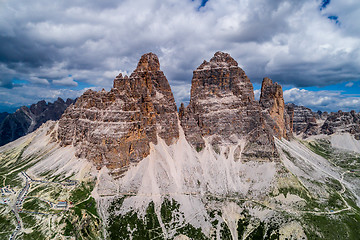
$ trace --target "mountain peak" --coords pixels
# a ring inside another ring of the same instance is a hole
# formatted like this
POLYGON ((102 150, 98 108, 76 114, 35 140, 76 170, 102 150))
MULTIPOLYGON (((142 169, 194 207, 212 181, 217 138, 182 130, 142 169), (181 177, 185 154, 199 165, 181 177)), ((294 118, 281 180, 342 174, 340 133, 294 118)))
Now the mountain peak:
POLYGON ((62 145, 68 145, 72 144, 77 147, 77 156, 84 157, 94 162, 96 166, 100 168, 105 165, 119 174, 129 167, 131 162, 138 162, 150 154, 150 143, 158 144, 158 137, 162 139, 169 145, 176 141, 179 136, 177 110, 174 98, 169 83, 161 69, 158 57, 152 53, 147 53, 142 56, 135 71, 129 76, 124 76, 120 73, 114 80, 113 89, 109 92, 103 90, 98 92, 92 91, 85 92, 74 105, 67 110, 59 122, 59 139, 62 145))
POLYGON ((139 61, 136 69, 135 72, 148 71, 154 72, 159 71, 160 71, 160 65, 159 60, 156 54, 155 54, 151 52, 143 55, 142 56, 139 61))
POLYGON ((52 103, 44 100, 39 101, 35 104, 33 104, 29 107, 23 106, 16 110, 16 113, 8 114, 3 118, 0 117, 0 131, 0 146, 1 146, 17 139, 37 129, 44 123, 49 120, 58 120, 61 116, 67 107, 72 104, 75 100, 69 99, 65 102, 60 98, 52 103))
POLYGON ((219 51, 214 54, 214 55, 215 56, 210 59, 210 63, 225 63, 229 65, 230 66, 238 66, 238 64, 230 55, 230 54, 219 51))
POLYGON ((292 135, 292 129, 289 116, 286 111, 284 101, 282 87, 277 82, 273 82, 270 78, 265 77, 263 80, 261 89, 260 104, 263 109, 267 111, 269 115, 265 115, 264 117, 274 132, 274 135, 281 139, 283 137, 288 138, 292 135))
POLYGON ((209 62, 204 61, 193 73, 190 102, 186 108, 181 107, 179 113, 180 119, 187 141, 196 149, 204 149, 206 137, 212 146, 220 149, 220 145, 237 142, 232 139, 245 139, 245 146, 242 153, 243 159, 276 159, 277 155, 274 142, 269 128, 263 120, 260 105, 254 100, 253 86, 243 70, 238 65, 238 64, 229 54, 221 52, 216 52, 209 62))
POLYGON ((214 54, 214 55, 210 60, 209 62, 205 61, 198 67, 198 70, 214 68, 225 67, 238 67, 238 63, 230 56, 230 54, 219 51, 214 54))
POLYGON ((262 86, 264 88, 270 86, 272 86, 274 84, 272 80, 270 78, 266 77, 264 79, 263 77, 262 86))
POLYGON ((264 78, 263 78, 261 90, 260 103, 266 107, 270 107, 268 106, 272 103, 268 100, 271 98, 272 99, 276 98, 280 101, 284 102, 283 97, 283 93, 281 85, 280 86, 277 82, 273 82, 270 78, 266 77, 264 78))

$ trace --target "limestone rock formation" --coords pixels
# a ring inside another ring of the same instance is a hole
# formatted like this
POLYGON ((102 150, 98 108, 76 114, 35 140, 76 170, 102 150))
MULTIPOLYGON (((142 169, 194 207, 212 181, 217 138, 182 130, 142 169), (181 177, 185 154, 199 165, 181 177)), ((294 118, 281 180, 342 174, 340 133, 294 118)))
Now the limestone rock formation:
POLYGON ((23 106, 16 111, 17 112, 11 114, 7 114, 5 118, 0 122, 0 146, 1 146, 17 139, 37 129, 44 123, 49 120, 58 120, 61 116, 67 107, 71 105, 76 100, 68 99, 67 98, 66 103, 63 99, 59 98, 53 103, 47 102, 43 100, 31 105, 30 108, 23 106))
POLYGON ((341 133, 346 132, 352 134, 358 140, 360 140, 360 113, 356 113, 354 110, 350 112, 343 112, 341 111, 330 113, 323 124, 320 128, 320 133, 330 135, 334 133, 341 133))
POLYGON ((273 83, 270 78, 264 78, 262 83, 260 99, 260 105, 266 112, 263 114, 266 121, 271 127, 274 133, 274 135, 280 139, 283 137, 287 139, 292 135, 292 124, 290 120, 290 117, 285 108, 282 87, 277 82, 273 83))
POLYGON ((179 117, 187 139, 189 143, 197 149, 201 151, 205 144, 204 138, 207 138, 214 147, 229 143, 235 143, 242 139, 246 141, 245 147, 242 150, 242 160, 253 158, 260 159, 272 159, 277 156, 274 140, 269 128, 262 115, 259 103, 254 99, 253 86, 243 70, 238 65, 236 61, 227 53, 217 52, 209 62, 205 61, 193 72, 190 103, 186 108, 182 105, 179 112, 179 117))
POLYGON ((108 92, 104 90, 97 92, 89 90, 84 93, 72 107, 68 108, 59 122, 58 138, 62 145, 72 144, 77 147, 77 156, 86 158, 94 162, 99 168, 105 165, 110 169, 119 169, 121 174, 132 162, 138 162, 147 156, 150 151, 150 143, 158 144, 158 136, 170 144, 177 140, 179 135, 177 109, 168 81, 160 69, 160 64, 156 55, 151 52, 142 56, 135 71, 129 77, 119 74, 114 81, 114 87, 108 92))
POLYGON ((293 123, 293 132, 297 135, 301 135, 303 139, 313 135, 325 134, 330 135, 336 133, 342 133, 346 132, 352 134, 356 139, 360 139, 360 113, 356 113, 354 110, 350 112, 345 112, 341 111, 328 113, 326 112, 314 112, 310 109, 303 106, 298 106, 292 103, 287 103, 286 108, 288 113, 293 113, 293 115, 290 115, 290 119, 293 123))
POLYGON ((290 118, 290 121, 294 123, 292 124, 293 128, 293 132, 297 135, 303 134, 304 138, 305 137, 312 135, 317 134, 318 125, 318 121, 321 120, 321 116, 316 114, 317 113, 312 112, 312 110, 303 106, 298 106, 292 103, 290 103, 286 104, 287 113, 292 113, 294 114, 289 114, 290 118))
POLYGON ((179 137, 179 118, 187 140, 193 147, 199 151, 204 147, 207 140, 216 149, 220 149, 223 145, 230 144, 238 145, 236 152, 242 160, 256 159, 261 160, 272 160, 278 156, 271 130, 264 118, 259 102, 255 101, 252 84, 244 72, 229 54, 217 52, 209 62, 204 61, 194 72, 192 83, 190 104, 185 108, 182 103, 178 113, 172 92, 169 83, 161 70, 159 60, 155 54, 149 53, 142 56, 135 71, 128 77, 120 74, 115 78, 113 88, 108 92, 104 90, 97 92, 88 90, 79 98, 75 104, 68 108, 59 122, 57 137, 62 146, 71 145, 76 146, 78 157, 83 157, 91 161, 100 168, 105 165, 115 174, 121 174, 128 168, 131 163, 136 163, 149 155, 151 143, 157 144, 160 137, 169 145, 175 142, 179 137))

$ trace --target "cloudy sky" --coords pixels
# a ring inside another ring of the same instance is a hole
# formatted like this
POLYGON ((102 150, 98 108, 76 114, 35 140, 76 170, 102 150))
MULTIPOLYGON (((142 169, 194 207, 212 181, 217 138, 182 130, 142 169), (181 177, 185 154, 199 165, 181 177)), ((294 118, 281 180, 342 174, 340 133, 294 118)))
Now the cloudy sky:
POLYGON ((58 98, 77 97, 87 88, 110 90, 114 77, 120 72, 129 74, 134 70, 141 55, 150 51, 156 53, 160 59, 161 67, 171 84, 177 103, 188 101, 193 70, 202 63, 203 59, 209 60, 216 51, 224 51, 230 53, 238 62, 253 82, 256 94, 258 94, 262 78, 267 76, 283 85, 285 100, 310 107, 314 110, 330 111, 360 109, 360 1, 354 0, 196 0, 57 0, 0 0, 0 111, 13 111, 21 105, 28 105, 42 99, 52 101, 58 98))

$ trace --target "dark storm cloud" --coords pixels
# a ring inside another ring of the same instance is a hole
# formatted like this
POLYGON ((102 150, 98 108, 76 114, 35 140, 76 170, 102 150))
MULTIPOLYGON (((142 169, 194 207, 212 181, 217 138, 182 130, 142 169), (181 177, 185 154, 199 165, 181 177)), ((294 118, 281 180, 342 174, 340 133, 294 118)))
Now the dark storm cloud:
MULTIPOLYGON (((319 86, 346 81, 357 81, 360 75, 360 55, 359 4, 349 0, 340 1, 294 0, 255 0, 251 1, 225 0, 210 1, 198 0, 170 1, 150 0, 97 1, 85 0, 44 1, 2 0, 0 10, 0 88, 7 89, 6 97, 13 96, 12 103, 16 104, 19 89, 14 79, 25 81, 28 87, 37 87, 39 94, 53 89, 53 97, 66 91, 54 91, 59 88, 76 88, 73 93, 80 93, 79 87, 86 85, 109 89, 113 79, 119 72, 129 74, 134 70, 141 55, 150 51, 156 53, 160 59, 161 67, 171 84, 177 101, 188 101, 192 71, 205 60, 209 60, 215 52, 219 50, 229 52, 250 77, 253 82, 260 82, 264 76, 269 76, 281 83, 297 87, 310 86, 319 86)), ((20 103, 32 100, 30 95, 20 103)))
POLYGON ((0 78, 0 87, 9 89, 13 88, 13 84, 11 80, 9 79, 4 79, 0 78))
POLYGON ((31 41, 32 39, 22 36, 11 37, 7 36, 0 36, 0 62, 6 64, 10 68, 15 69, 19 67, 19 64, 21 64, 21 68, 27 67, 34 68, 50 64, 53 62, 52 56, 57 49, 52 46, 48 46, 31 41))

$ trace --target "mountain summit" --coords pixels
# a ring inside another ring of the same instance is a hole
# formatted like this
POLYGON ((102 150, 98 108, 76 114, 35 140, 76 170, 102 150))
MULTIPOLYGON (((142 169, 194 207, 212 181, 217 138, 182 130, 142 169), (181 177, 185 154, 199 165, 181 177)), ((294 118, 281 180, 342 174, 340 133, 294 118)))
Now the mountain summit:
POLYGON ((159 60, 156 54, 150 52, 150 53, 145 54, 141 57, 135 70, 135 72, 145 71, 146 72, 155 72, 160 71, 160 65, 159 60))
POLYGON ((270 133, 269 127, 262 116, 260 105, 254 98, 254 94, 252 85, 245 73, 238 65, 238 64, 229 54, 221 52, 217 52, 209 62, 205 61, 194 71, 191 88, 190 104, 185 108, 182 106, 179 113, 182 127, 183 127, 187 140, 195 147, 200 150, 204 147, 205 142, 204 138, 208 138, 210 144, 217 148, 225 144, 236 143, 241 139, 244 143, 235 150, 244 159, 263 159, 272 160, 277 157, 277 153, 273 139, 270 133))
POLYGON ((108 92, 104 91, 96 92, 89 90, 83 94, 73 106, 68 108, 59 122, 59 140, 63 146, 71 144, 77 147, 77 156, 91 160, 100 168, 104 166, 122 172, 132 163, 138 162, 150 154, 150 143, 157 144, 157 136, 165 140, 167 144, 173 143, 179 137, 177 110, 174 98, 167 80, 160 68, 160 64, 156 55, 151 52, 142 56, 135 71, 129 76, 118 75, 114 80, 114 87, 108 92))
MULTIPOLYGON (((255 100, 252 84, 246 74, 228 53, 218 52, 208 61, 204 61, 193 73, 189 106, 182 104, 178 113, 169 83, 161 69, 158 57, 152 53, 143 55, 131 76, 117 75, 110 91, 87 91, 73 104, 69 106, 58 121, 49 121, 33 132, 0 148, 0 177, 4 185, 1 189, 4 207, 0 214, 6 228, 0 235, 12 239, 22 235, 26 238, 64 238, 75 237, 81 239, 314 239, 357 239, 360 233, 357 227, 360 217, 360 167, 359 114, 353 111, 349 113, 314 113, 309 109, 292 105, 285 105, 281 86, 267 77, 263 80, 260 101, 255 100), (312 135, 308 140, 298 138, 312 135), (328 228, 335 225, 336 229, 328 228)), ((33 112, 41 112, 41 102, 38 107, 33 107, 33 112)))
MULTIPOLYGON (((63 146, 71 144, 77 147, 77 156, 86 158, 93 161, 100 168, 105 165, 110 169, 125 171, 131 162, 138 162, 150 154, 150 143, 157 144, 157 137, 162 138, 169 145, 178 139, 179 135, 177 107, 169 83, 160 68, 158 57, 152 53, 147 53, 141 57, 136 69, 129 77, 120 75, 115 78, 113 87, 110 92, 103 91, 97 92, 89 90, 82 95, 74 105, 68 108, 59 122, 59 140, 63 146)), ((252 84, 244 72, 233 58, 227 53, 217 52, 209 62, 205 61, 194 72, 192 82, 190 104, 185 109, 182 105, 179 113, 181 125, 190 144, 199 151, 205 147, 205 141, 209 141, 213 147, 218 148, 224 144, 235 143, 241 140, 245 143, 238 146, 236 151, 238 156, 242 155, 242 159, 266 159, 271 161, 278 156, 270 129, 263 117, 259 103, 255 101, 252 84)))

